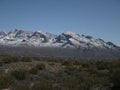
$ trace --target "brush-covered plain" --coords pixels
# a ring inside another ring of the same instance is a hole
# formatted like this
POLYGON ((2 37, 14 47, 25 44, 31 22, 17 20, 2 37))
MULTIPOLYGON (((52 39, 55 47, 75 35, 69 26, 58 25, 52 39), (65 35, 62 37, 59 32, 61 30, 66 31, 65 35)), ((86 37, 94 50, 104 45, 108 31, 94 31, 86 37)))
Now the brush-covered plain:
POLYGON ((59 58, 42 58, 30 57, 6 56, 1 56, 0 59, 0 90, 6 89, 11 90, 120 90, 120 59, 100 60, 84 60, 76 59, 76 60, 68 58, 67 59, 59 58))

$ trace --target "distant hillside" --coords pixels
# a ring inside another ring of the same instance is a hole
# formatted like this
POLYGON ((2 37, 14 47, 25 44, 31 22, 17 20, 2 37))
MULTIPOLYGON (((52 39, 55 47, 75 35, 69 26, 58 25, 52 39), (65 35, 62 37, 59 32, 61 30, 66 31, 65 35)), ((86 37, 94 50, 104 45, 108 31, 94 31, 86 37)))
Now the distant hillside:
POLYGON ((0 55, 5 55, 20 56, 26 56, 41 57, 53 57, 68 58, 74 58, 89 59, 105 59, 116 58, 120 58, 120 50, 115 50, 105 49, 101 49, 95 48, 89 49, 73 48, 51 48, 43 47, 45 48, 33 47, 17 47, 19 46, 15 47, 1 46, 0 49, 0 55))

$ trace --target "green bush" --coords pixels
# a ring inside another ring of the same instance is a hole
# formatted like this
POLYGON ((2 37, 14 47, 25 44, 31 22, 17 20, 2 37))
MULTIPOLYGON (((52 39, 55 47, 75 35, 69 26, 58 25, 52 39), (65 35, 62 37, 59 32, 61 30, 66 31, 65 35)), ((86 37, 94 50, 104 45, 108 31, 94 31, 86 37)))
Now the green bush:
POLYGON ((110 67, 110 63, 106 61, 98 61, 97 60, 96 65, 99 71, 100 70, 109 69, 110 67))
POLYGON ((4 63, 10 63, 19 61, 20 60, 16 57, 11 56, 7 56, 3 58, 2 61, 4 63))
POLYGON ((93 89, 90 89, 89 82, 88 84, 89 80, 88 82, 82 82, 78 85, 80 85, 78 90, 91 90, 93 89))
POLYGON ((66 66, 70 67, 68 66, 73 66, 73 62, 71 61, 65 61, 61 64, 66 66))
POLYGON ((41 63, 42 64, 38 64, 37 63, 36 68, 40 70, 44 70, 46 68, 45 64, 41 63))
POLYGON ((16 87, 12 90, 31 90, 29 85, 19 85, 15 86, 16 87))
POLYGON ((119 87, 120 89, 120 68, 115 68, 113 71, 111 76, 111 80, 114 86, 112 87, 116 88, 114 87, 119 87))
POLYGON ((23 62, 32 62, 32 57, 22 57, 21 60, 23 62))
POLYGON ((92 61, 83 61, 82 63, 82 67, 85 68, 91 68, 96 65, 95 64, 93 61, 92 61))
POLYGON ((51 81, 45 81, 47 80, 43 81, 38 82, 40 83, 35 83, 32 88, 32 90, 54 90, 53 87, 53 86, 51 81))
POLYGON ((14 79, 9 75, 0 75, 0 89, 8 88, 13 82, 14 84, 14 79))
POLYGON ((28 72, 24 69, 20 69, 18 70, 13 71, 12 70, 11 75, 18 80, 25 80, 28 76, 28 72))
POLYGON ((3 62, 1 60, 0 63, 0 67, 3 66, 3 62))
POLYGON ((79 81, 76 77, 72 76, 67 76, 69 77, 64 78, 62 82, 62 87, 66 90, 82 90, 80 89, 79 88, 79 81))
POLYGON ((71 66, 67 66, 64 71, 67 75, 73 75, 77 74, 78 70, 79 69, 74 66, 72 64, 71 66))
POLYGON ((118 60, 111 62, 116 64, 115 65, 114 67, 116 68, 120 68, 120 59, 119 58, 118 60))
POLYGON ((36 68, 31 68, 29 71, 29 73, 33 74, 37 74, 38 73, 38 69, 36 68))
POLYGON ((74 61, 73 64, 76 65, 81 65, 81 62, 79 61, 74 61))

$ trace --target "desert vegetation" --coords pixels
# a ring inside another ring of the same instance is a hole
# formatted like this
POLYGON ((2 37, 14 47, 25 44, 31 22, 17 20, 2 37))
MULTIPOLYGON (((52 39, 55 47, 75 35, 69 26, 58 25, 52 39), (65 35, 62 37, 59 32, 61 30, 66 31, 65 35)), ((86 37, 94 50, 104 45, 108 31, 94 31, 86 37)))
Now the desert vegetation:
POLYGON ((102 60, 88 60, 72 59, 50 58, 46 58, 26 57, 5 56, 1 56, 0 59, 0 90, 6 89, 15 90, 120 90, 120 59, 102 60))

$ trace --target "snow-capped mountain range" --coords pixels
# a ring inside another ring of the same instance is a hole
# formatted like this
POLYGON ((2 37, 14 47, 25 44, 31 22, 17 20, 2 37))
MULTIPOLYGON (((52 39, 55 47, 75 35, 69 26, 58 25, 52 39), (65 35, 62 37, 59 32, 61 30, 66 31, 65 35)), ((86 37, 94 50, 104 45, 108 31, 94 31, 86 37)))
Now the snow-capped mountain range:
POLYGON ((96 39, 90 36, 81 35, 71 32, 65 32, 59 35, 55 35, 50 33, 45 33, 41 31, 32 32, 28 32, 23 30, 14 29, 14 30, 7 32, 9 33, 1 32, 0 33, 0 45, 11 46, 28 46, 33 47, 31 46, 36 47, 52 47, 69 48, 96 48, 111 49, 115 49, 120 48, 114 44, 110 42, 105 42, 104 40, 100 39, 96 39))

